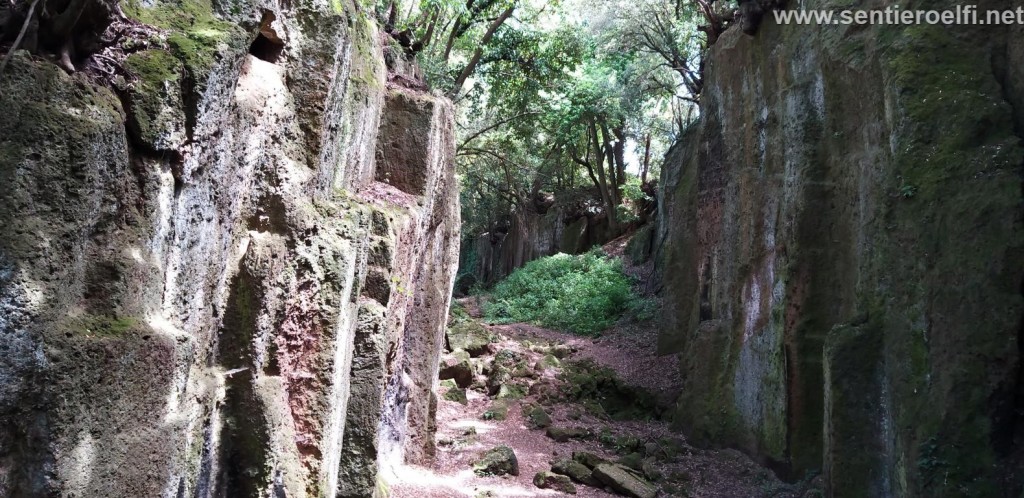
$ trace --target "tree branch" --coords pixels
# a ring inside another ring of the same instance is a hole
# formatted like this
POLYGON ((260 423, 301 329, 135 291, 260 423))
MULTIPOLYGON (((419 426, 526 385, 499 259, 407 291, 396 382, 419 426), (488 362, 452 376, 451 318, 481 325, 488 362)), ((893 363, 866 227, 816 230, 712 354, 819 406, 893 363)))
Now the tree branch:
POLYGON ((18 35, 8 52, 0 63, 0 75, 2 75, 10 59, 22 41, 26 33, 34 15, 34 12, 39 0, 33 0, 26 18, 18 35))
POLYGON ((509 7, 497 18, 492 22, 481 40, 470 61, 458 76, 452 88, 448 93, 449 97, 453 98, 459 94, 464 83, 475 70, 483 54, 484 47, 488 44, 495 33, 506 20, 511 16, 515 9, 515 4, 509 7))

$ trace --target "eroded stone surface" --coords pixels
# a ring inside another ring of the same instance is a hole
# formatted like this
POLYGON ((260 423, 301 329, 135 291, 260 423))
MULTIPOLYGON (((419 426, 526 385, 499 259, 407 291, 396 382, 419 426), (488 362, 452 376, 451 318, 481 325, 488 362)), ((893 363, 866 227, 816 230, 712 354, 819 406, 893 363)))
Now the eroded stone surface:
MULTIPOLYGON (((676 411, 678 425, 696 441, 739 447, 797 478, 824 465, 830 493, 929 496, 957 493, 988 495, 1001 488, 1005 460, 1018 420, 1008 415, 1017 385, 1019 325, 1024 309, 1019 283, 1024 268, 1019 171, 1022 160, 1019 132, 1021 96, 1019 27, 982 30, 967 26, 872 27, 862 30, 834 30, 829 27, 781 26, 766 21, 754 38, 731 29, 719 39, 708 55, 699 124, 668 155, 662 177, 661 227, 667 307, 661 351, 681 352, 684 387, 676 411)), ((938 2, 929 8, 955 8, 953 2, 938 2)))
POLYGON ((160 29, 168 43, 127 57, 132 78, 120 98, 81 75, 69 76, 52 63, 17 55, 2 76, 0 102, 11 112, 0 117, 0 231, 0 496, 155 496, 369 496, 376 485, 377 462, 428 456, 433 440, 432 410, 458 241, 458 200, 454 174, 451 103, 430 95, 387 88, 380 35, 373 23, 341 4, 309 3, 272 16, 275 57, 244 50, 264 13, 242 5, 223 18, 202 5, 154 2, 128 8, 127 15, 160 29), (380 123, 396 100, 417 102, 403 135, 416 140, 417 179, 424 187, 413 196, 375 178, 378 164, 408 172, 407 157, 376 156, 378 137, 393 141, 396 130, 380 123), (179 19, 184 5, 190 21, 179 19))
POLYGON ((618 493, 635 498, 655 498, 658 489, 651 485, 643 479, 635 475, 626 468, 615 464, 603 463, 596 466, 592 472, 595 478, 614 489, 618 493))

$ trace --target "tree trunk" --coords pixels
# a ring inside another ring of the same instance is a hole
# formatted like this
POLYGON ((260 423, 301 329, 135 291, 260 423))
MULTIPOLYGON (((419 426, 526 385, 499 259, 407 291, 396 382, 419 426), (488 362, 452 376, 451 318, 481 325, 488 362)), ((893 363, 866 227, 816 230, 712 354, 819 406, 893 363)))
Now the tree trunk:
POLYGON ((619 180, 617 177, 617 169, 612 135, 609 132, 607 124, 603 120, 600 121, 603 140, 603 146, 606 158, 605 161, 608 166, 608 176, 611 181, 609 187, 609 196, 612 202, 613 208, 621 204, 619 189, 619 180))
POLYGON ((612 129, 616 140, 614 147, 614 153, 617 181, 617 193, 620 200, 622 199, 623 187, 627 180, 626 175, 625 152, 626 136, 624 127, 620 125, 612 129))
POLYGON ((483 50, 503 23, 511 16, 515 9, 515 5, 509 7, 491 23, 480 42, 471 59, 467 65, 459 75, 448 95, 453 99, 457 97, 466 81, 473 73, 483 54, 483 50))
POLYGON ((606 174, 604 168, 604 163, 609 156, 607 148, 603 146, 598 133, 598 126, 596 120, 593 120, 590 127, 591 137, 595 153, 596 163, 596 169, 599 182, 599 189, 605 208, 609 223, 609 230, 613 233, 617 234, 619 229, 618 224, 616 208, 617 204, 613 196, 614 188, 609 188, 606 174))
POLYGON ((651 154, 651 135, 648 133, 645 138, 645 151, 642 165, 641 166, 640 179, 641 185, 645 185, 647 181, 647 177, 649 170, 651 154))
POLYGON ((425 50, 431 44, 434 33, 435 28, 439 20, 440 16, 440 10, 435 8, 432 16, 430 16, 427 28, 422 40, 422 45, 425 50))
POLYGON ((461 24, 461 19, 457 18, 454 22, 446 44, 442 59, 444 63, 447 63, 448 61, 455 42, 458 36, 458 34, 461 24))

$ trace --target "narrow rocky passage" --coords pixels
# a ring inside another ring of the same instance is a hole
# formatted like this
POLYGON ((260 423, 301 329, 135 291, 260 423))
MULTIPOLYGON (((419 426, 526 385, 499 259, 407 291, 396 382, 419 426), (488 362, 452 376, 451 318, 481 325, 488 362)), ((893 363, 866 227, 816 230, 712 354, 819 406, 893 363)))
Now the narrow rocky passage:
POLYGON ((457 497, 515 497, 575 495, 585 497, 637 496, 748 497, 788 497, 815 496, 814 481, 787 484, 737 450, 699 450, 669 427, 667 410, 679 389, 675 356, 655 356, 656 331, 649 324, 621 324, 595 340, 525 324, 491 325, 480 323, 477 298, 465 298, 454 304, 448 350, 442 360, 436 459, 432 467, 400 466, 384 473, 392 498, 457 497), (515 454, 513 466, 507 456, 489 454, 504 445, 515 454), (603 461, 617 472, 593 471, 603 461))

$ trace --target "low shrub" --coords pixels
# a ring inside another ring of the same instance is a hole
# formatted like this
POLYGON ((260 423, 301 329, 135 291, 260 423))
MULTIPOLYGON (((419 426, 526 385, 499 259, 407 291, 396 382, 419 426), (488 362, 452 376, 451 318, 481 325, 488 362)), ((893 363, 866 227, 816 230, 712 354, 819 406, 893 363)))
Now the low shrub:
POLYGON ((528 322, 555 329, 564 330, 583 335, 595 335, 614 324, 625 313, 646 308, 645 301, 634 295, 631 278, 623 273, 621 261, 606 256, 597 249, 581 255, 559 254, 530 262, 496 285, 484 309, 487 319, 496 323, 528 322))

